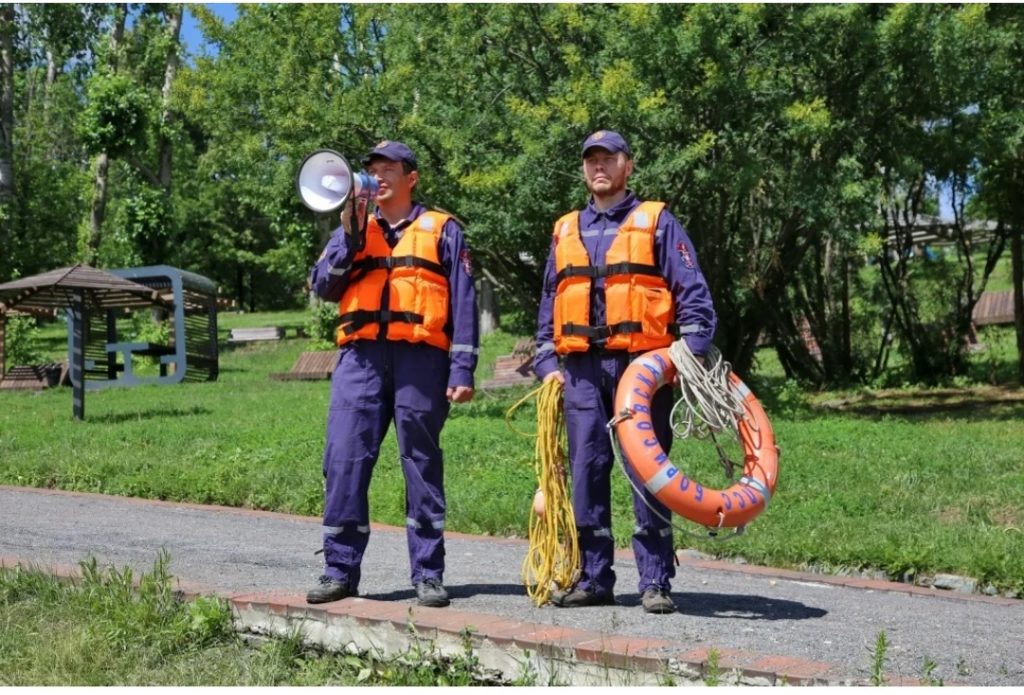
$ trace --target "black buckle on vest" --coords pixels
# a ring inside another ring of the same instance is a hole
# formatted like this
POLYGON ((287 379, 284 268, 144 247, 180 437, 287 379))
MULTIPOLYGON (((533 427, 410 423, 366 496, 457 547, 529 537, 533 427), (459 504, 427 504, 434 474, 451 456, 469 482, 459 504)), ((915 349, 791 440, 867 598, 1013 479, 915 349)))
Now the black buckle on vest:
MULTIPOLYGON (((612 336, 618 334, 642 332, 642 322, 625 321, 616 324, 597 326, 582 325, 569 322, 562 325, 562 335, 577 335, 586 337, 592 340, 606 340, 612 336)), ((682 334, 677 323, 669 323, 667 327, 667 333, 677 338, 682 334)))
POLYGON ((568 323, 563 324, 562 329, 563 335, 578 335, 586 337, 592 340, 605 340, 616 334, 642 332, 642 323, 628 321, 610 325, 592 326, 568 323))
POLYGON ((603 265, 575 266, 570 265, 556 274, 556 284, 569 277, 587 277, 594 279, 623 274, 634 274, 661 277, 657 266, 627 262, 621 262, 612 264, 603 265))
POLYGON ((342 329, 346 336, 350 335, 369 323, 379 323, 383 326, 389 323, 398 322, 413 324, 424 324, 424 319, 423 315, 407 311, 400 312, 387 310, 379 311, 372 311, 359 310, 340 315, 340 323, 343 324, 342 329))
POLYGON ((424 268, 442 276, 446 274, 442 265, 414 256, 391 256, 389 257, 368 257, 356 262, 352 266, 353 270, 359 270, 365 273, 381 269, 391 270, 398 267, 412 268, 417 267, 424 268))

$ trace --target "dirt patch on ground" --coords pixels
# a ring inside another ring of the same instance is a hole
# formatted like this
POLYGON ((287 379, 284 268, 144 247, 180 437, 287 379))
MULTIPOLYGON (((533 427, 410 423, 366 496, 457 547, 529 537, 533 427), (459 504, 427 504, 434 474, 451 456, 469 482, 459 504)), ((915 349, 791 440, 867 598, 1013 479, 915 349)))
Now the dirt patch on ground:
POLYGON ((938 510, 935 514, 935 518, 941 523, 952 525, 963 523, 966 519, 966 514, 964 510, 958 507, 949 507, 938 510))
POLYGON ((934 518, 940 523, 952 525, 966 523, 970 517, 981 511, 986 522, 1009 531, 1015 530, 1024 533, 1024 511, 1008 505, 994 508, 988 507, 986 500, 973 498, 966 502, 966 507, 955 506, 938 509, 933 514, 934 518), (971 514, 972 509, 975 513, 971 514))
POLYGON ((930 413, 944 411, 961 411, 998 405, 1024 404, 1024 389, 994 386, 965 388, 903 389, 869 390, 843 397, 827 396, 812 400, 811 405, 814 410, 866 414, 907 413, 930 413))
POLYGON ((1024 513, 1019 509, 1008 506, 994 509, 988 513, 993 523, 1006 529, 1016 529, 1024 533, 1024 513))

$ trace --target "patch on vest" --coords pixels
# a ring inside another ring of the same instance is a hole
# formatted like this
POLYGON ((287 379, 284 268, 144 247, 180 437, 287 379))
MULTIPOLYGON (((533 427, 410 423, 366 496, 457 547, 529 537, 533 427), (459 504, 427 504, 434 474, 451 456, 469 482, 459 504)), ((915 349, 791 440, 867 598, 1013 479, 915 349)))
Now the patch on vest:
POLYGON ((678 242, 676 249, 679 253, 685 266, 690 269, 694 268, 692 256, 685 242, 678 242))
POLYGON ((567 221, 563 222, 559 230, 559 237, 562 238, 566 237, 570 232, 571 224, 567 221))
POLYGON ((472 277, 472 261, 469 249, 462 249, 459 254, 459 259, 467 276, 472 277))
POLYGON ((647 213, 643 212, 638 212, 634 215, 634 219, 633 226, 641 228, 645 228, 648 226, 649 222, 647 213))

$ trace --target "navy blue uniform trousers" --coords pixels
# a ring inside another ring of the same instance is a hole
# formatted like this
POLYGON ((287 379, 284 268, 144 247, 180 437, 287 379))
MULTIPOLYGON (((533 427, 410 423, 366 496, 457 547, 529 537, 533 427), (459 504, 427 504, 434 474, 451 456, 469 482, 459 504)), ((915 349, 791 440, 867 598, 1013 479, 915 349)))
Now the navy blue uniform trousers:
MULTIPOLYGON (((613 566, 614 542, 611 527, 611 474, 615 459, 606 425, 613 416, 615 389, 630 360, 626 352, 604 352, 593 349, 587 352, 567 354, 564 363, 565 387, 564 398, 567 434, 572 478, 573 507, 583 563, 579 588, 598 593, 612 593, 616 579, 613 566)), ((642 497, 633 492, 633 505, 636 522, 632 544, 639 574, 638 591, 654 587, 668 589, 675 573, 672 530, 669 520, 671 512, 651 495, 627 465, 631 479, 642 492, 642 497), (651 506, 662 518, 652 512, 651 506)), ((672 440, 669 418, 673 402, 672 388, 666 386, 656 393, 652 402, 652 416, 655 434, 666 453, 670 451, 672 440)))
POLYGON ((358 340, 341 347, 338 363, 333 375, 323 467, 326 484, 323 537, 326 575, 358 590, 361 564, 370 533, 368 495, 371 475, 390 424, 394 421, 406 492, 406 525, 412 584, 434 578, 443 581, 445 500, 443 481, 443 455, 438 441, 450 407, 446 395, 450 366, 449 352, 423 343, 412 344, 404 341, 358 340))

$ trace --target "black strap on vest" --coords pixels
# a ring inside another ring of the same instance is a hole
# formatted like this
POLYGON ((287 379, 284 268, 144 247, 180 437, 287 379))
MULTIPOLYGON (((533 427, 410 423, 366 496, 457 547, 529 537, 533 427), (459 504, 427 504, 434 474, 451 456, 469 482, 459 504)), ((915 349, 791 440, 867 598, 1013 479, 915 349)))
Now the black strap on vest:
MULTIPOLYGON (((593 326, 571 323, 562 324, 562 335, 577 335, 586 337, 592 340, 599 339, 606 339, 617 334, 642 333, 642 323, 633 321, 626 321, 615 324, 599 326, 593 326)), ((678 324, 673 323, 667 325, 667 333, 679 338, 680 332, 678 324)))
POLYGON ((612 264, 591 266, 574 266, 570 265, 558 272, 556 276, 556 284, 569 277, 585 276, 596 279, 621 274, 634 274, 661 277, 658 266, 626 262, 612 264))
POLYGON ((386 310, 376 311, 357 310, 340 315, 340 322, 346 336, 350 335, 364 326, 371 323, 379 323, 383 325, 394 322, 398 322, 414 324, 424 324, 424 316, 413 312, 399 312, 386 310))
POLYGON ((399 267, 417 267, 429 270, 441 276, 445 276, 445 270, 442 265, 416 256, 391 256, 389 257, 367 257, 352 264, 352 271, 361 271, 360 275, 376 270, 383 269, 390 270, 399 267))

